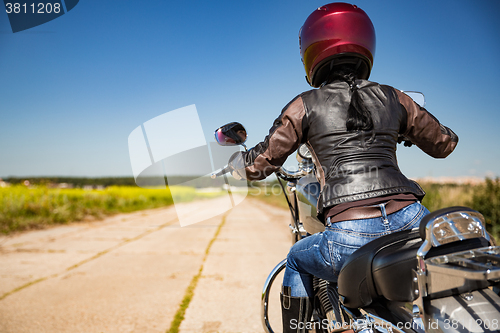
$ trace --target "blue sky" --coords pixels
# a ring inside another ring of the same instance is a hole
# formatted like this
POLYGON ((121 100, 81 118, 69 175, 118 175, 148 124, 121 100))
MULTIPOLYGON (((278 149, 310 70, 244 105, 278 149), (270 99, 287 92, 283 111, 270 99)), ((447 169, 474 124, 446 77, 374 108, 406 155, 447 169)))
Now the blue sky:
MULTIPOLYGON (((227 122, 238 121, 245 125, 249 134, 248 145, 252 146, 262 140, 285 104, 298 94, 311 88, 306 83, 298 49, 298 31, 308 15, 325 1, 255 1, 251 2, 223 1, 114 1, 82 0, 72 11, 55 20, 23 32, 12 34, 6 13, 0 13, 0 176, 132 176, 127 144, 128 135, 139 125, 161 114, 192 104, 196 105, 206 136, 210 138, 214 129, 227 122)), ((414 148, 398 148, 399 165, 408 177, 441 176, 500 176, 499 119, 497 83, 500 72, 500 24, 498 20, 500 1, 383 1, 363 0, 354 2, 372 18, 377 36, 377 46, 371 80, 391 85, 403 90, 418 90, 426 93, 427 109, 459 135, 460 141, 456 151, 445 160, 435 160, 414 148)), ((184 131, 189 135, 189 125, 184 131)))

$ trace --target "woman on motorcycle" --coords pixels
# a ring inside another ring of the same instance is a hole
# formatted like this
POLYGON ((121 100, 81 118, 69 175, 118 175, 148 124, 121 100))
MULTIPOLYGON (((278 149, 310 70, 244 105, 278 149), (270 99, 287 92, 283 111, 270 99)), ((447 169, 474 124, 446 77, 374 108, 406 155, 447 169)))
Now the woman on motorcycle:
POLYGON ((308 17, 300 31, 299 44, 308 83, 315 89, 302 93, 285 106, 264 141, 248 151, 235 155, 229 163, 235 176, 253 180, 263 179, 279 169, 289 155, 295 151, 301 143, 306 143, 311 151, 315 165, 315 172, 322 189, 317 208, 325 223, 325 231, 304 238, 292 246, 288 255, 282 290, 283 332, 292 332, 303 326, 311 316, 308 298, 313 295, 312 275, 335 283, 344 262, 354 251, 377 237, 393 232, 417 227, 428 210, 419 203, 425 194, 417 183, 406 178, 398 168, 395 152, 399 137, 404 136, 433 158, 445 158, 456 148, 458 138, 454 132, 439 123, 437 119, 402 92, 392 87, 368 81, 373 62, 375 46, 375 32, 371 21, 364 11, 353 5, 342 3, 333 3, 318 8, 308 17))

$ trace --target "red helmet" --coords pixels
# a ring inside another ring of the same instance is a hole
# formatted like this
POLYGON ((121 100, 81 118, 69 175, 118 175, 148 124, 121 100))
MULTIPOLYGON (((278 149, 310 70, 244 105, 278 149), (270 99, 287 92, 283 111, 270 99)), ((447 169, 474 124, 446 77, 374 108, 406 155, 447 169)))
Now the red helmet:
POLYGON ((317 9, 307 18, 299 33, 299 42, 301 57, 305 68, 307 82, 314 87, 318 87, 325 81, 333 66, 344 64, 352 64, 356 66, 358 78, 368 79, 372 68, 375 49, 375 33, 373 25, 366 13, 355 5, 344 3, 331 3, 317 9))

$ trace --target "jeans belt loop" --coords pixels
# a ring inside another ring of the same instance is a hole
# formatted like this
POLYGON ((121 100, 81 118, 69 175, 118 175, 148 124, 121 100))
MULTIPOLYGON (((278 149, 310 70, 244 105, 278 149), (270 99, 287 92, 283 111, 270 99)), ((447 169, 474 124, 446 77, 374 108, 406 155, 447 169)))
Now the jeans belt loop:
POLYGON ((387 203, 383 203, 378 205, 380 208, 382 216, 383 222, 384 224, 388 224, 389 222, 385 206, 386 204, 387 203))

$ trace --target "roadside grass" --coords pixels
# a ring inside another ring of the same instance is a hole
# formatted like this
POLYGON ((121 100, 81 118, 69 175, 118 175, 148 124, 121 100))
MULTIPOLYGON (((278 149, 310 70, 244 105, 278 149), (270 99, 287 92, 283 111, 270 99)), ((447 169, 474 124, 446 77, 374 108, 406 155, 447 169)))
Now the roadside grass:
MULTIPOLYGON (((65 189, 55 189, 44 186, 39 186, 31 188, 21 185, 14 185, 9 187, 0 188, 0 234, 7 234, 17 231, 42 228, 46 226, 86 220, 100 219, 109 215, 167 206, 173 204, 173 197, 176 202, 215 197, 223 192, 197 192, 195 188, 179 186, 146 189, 132 186, 110 186, 103 190, 65 189)), ((467 206, 477 210, 485 216, 488 230, 496 239, 500 241, 500 179, 486 179, 484 184, 475 185, 420 183, 427 193, 422 203, 431 211, 452 206, 467 206)), ((276 181, 266 187, 250 186, 248 195, 280 208, 288 208, 280 186, 276 181)))
POLYGON ((428 208, 431 212, 442 208, 454 206, 472 206, 472 197, 475 191, 477 191, 478 186, 469 185, 447 184, 425 183, 419 183, 426 193, 426 194, 422 202, 423 205, 428 208))
POLYGON ((279 207, 288 210, 288 206, 282 190, 277 182, 272 184, 272 186, 263 187, 259 187, 253 186, 254 187, 249 187, 248 196, 260 200, 276 207, 279 207))
POLYGON ((16 231, 42 228, 46 226, 86 220, 101 219, 106 216, 118 213, 124 213, 147 209, 169 206, 174 203, 174 197, 176 202, 215 197, 219 193, 197 193, 195 188, 178 186, 174 186, 160 189, 156 188, 149 189, 127 186, 112 186, 102 190, 66 189, 54 189, 41 186, 30 188, 20 185, 16 185, 0 189, 0 233, 7 234, 16 231))

